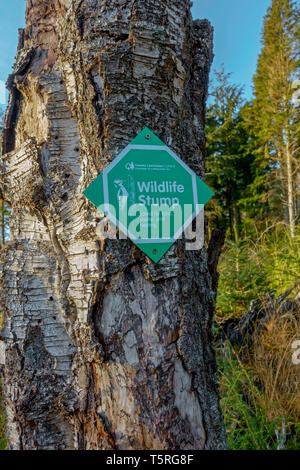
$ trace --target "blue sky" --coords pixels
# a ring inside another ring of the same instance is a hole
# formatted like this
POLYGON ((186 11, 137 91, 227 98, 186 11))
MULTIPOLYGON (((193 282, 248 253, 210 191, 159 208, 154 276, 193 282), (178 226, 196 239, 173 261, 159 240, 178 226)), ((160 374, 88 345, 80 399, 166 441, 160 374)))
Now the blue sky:
MULTIPOLYGON (((215 29, 215 60, 212 69, 219 69, 221 64, 225 63, 225 70, 232 73, 232 80, 237 83, 245 85, 246 97, 251 97, 251 80, 256 68, 257 56, 260 50, 260 42, 263 18, 271 0, 194 0, 193 14, 195 18, 209 18, 215 29)), ((5 81, 11 70, 16 50, 18 37, 17 29, 24 26, 26 0, 1 0, 0 30, 0 80, 5 81)))
POLYGON ((226 72, 232 72, 232 82, 245 86, 245 97, 249 99, 252 95, 252 77, 256 70, 257 58, 261 48, 261 36, 263 24, 263 18, 272 0, 194 0, 193 15, 196 18, 208 18, 214 27, 214 49, 215 57, 212 70, 219 69, 224 62, 226 72))
POLYGON ((25 17, 25 12, 26 0, 1 0, 0 32, 0 80, 6 81, 13 65, 18 41, 18 28, 24 27, 25 17))

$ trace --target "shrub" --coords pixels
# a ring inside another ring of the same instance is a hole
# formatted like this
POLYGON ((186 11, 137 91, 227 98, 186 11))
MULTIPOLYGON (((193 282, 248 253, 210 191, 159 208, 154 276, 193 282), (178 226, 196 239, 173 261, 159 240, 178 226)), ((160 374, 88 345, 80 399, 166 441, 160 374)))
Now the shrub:
POLYGON ((294 416, 287 415, 285 410, 277 406, 276 402, 268 402, 260 381, 260 377, 255 374, 255 370, 249 365, 243 364, 236 353, 228 343, 218 353, 219 379, 221 398, 221 406, 224 416, 229 449, 234 450, 275 450, 279 447, 280 435, 283 430, 287 437, 284 446, 289 449, 299 449, 300 441, 299 433, 300 429, 299 420, 294 416))
POLYGON ((300 239, 300 226, 297 227, 296 237, 292 239, 287 228, 281 224, 268 231, 255 240, 246 239, 237 243, 228 241, 222 254, 218 269, 220 274, 216 309, 218 317, 239 316, 246 311, 251 300, 261 297, 269 290, 285 291, 299 279, 300 239))
POLYGON ((281 448, 294 449, 299 449, 300 445, 300 366, 293 364, 292 358, 293 350, 292 345, 295 340, 299 340, 300 324, 300 309, 295 302, 286 304, 290 306, 290 311, 274 310, 268 316, 268 321, 263 324, 263 329, 259 324, 253 335, 253 343, 246 342, 236 351, 227 341, 218 351, 219 374, 221 401, 228 437, 229 447, 236 450, 240 449, 265 450, 281 448))
POLYGON ((221 257, 218 269, 220 275, 216 309, 217 316, 224 318, 232 316, 239 316, 243 314, 252 300, 258 297, 267 290, 267 276, 263 265, 261 261, 261 255, 257 247, 252 242, 246 241, 235 243, 231 241, 227 241, 226 245, 221 257))

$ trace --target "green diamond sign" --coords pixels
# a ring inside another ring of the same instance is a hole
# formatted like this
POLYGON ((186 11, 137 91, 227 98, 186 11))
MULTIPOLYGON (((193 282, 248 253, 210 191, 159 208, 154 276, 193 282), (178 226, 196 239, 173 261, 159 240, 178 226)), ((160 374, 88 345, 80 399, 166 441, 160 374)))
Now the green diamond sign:
POLYGON ((129 238, 154 262, 158 262, 192 222, 213 195, 213 191, 169 148, 154 134, 146 127, 84 191, 84 195, 98 208, 129 238))

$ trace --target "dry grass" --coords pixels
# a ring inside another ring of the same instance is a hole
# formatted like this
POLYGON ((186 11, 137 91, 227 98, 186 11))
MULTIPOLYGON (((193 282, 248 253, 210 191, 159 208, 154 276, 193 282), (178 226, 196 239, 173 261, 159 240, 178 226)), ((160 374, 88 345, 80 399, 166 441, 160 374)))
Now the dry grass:
POLYGON ((300 416, 300 365, 294 365, 292 359, 293 351, 292 346, 293 342, 300 339, 300 307, 297 313, 288 313, 274 318, 266 323, 266 329, 255 335, 255 339, 249 359, 251 367, 261 383, 263 403, 261 405, 266 411, 267 418, 271 420, 278 416, 289 416, 299 420, 300 416))
POLYGON ((222 399, 221 404, 224 414, 228 437, 229 447, 235 450, 299 449, 300 443, 300 365, 293 364, 293 343, 300 340, 300 305, 294 303, 293 310, 283 313, 279 311, 279 307, 274 298, 274 302, 266 302, 263 310, 269 309, 267 320, 258 322, 255 333, 251 335, 251 342, 246 336, 243 346, 232 346, 229 341, 225 342, 218 352, 220 390, 222 399))

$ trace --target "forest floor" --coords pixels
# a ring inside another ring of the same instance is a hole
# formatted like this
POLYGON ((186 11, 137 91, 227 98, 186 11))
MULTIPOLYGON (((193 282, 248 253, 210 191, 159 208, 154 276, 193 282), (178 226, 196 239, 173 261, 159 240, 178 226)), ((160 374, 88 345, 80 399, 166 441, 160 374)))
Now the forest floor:
POLYGON ((227 433, 229 448, 234 450, 245 449, 261 450, 300 449, 300 352, 296 353, 296 347, 300 340, 300 275, 299 270, 300 248, 300 233, 298 228, 297 236, 292 240, 286 230, 280 229, 271 233, 256 243, 248 240, 237 243, 227 242, 219 263, 220 272, 215 329, 221 401, 227 433))
POLYGON ((296 315, 289 312, 278 318, 268 320, 261 331, 257 331, 252 344, 245 342, 240 345, 233 345, 226 339, 217 349, 217 356, 221 402, 226 428, 229 448, 233 450, 278 450, 283 449, 300 450, 300 366, 292 361, 293 352, 292 345, 300 330, 300 307, 296 315))

